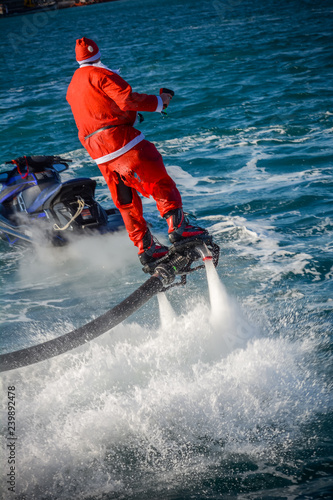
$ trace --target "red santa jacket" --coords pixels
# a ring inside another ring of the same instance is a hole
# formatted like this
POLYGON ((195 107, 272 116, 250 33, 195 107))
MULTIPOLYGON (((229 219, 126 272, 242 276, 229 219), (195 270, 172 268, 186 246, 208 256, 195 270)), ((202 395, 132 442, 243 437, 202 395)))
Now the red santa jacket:
POLYGON ((154 95, 141 94, 133 92, 131 86, 117 74, 105 68, 88 65, 77 69, 69 85, 66 98, 71 107, 78 130, 78 138, 90 155, 98 164, 111 160, 125 153, 145 138, 139 130, 133 128, 139 111, 161 111, 163 104, 161 98, 154 95), (115 126, 96 133, 85 139, 90 134, 106 126, 115 126))

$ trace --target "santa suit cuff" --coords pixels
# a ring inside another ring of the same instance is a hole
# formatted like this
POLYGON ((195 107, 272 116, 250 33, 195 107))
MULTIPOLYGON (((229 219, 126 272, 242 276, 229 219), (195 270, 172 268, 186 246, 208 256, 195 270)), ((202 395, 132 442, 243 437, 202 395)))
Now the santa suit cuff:
POLYGON ((157 112, 161 113, 161 112, 163 109, 163 101, 161 97, 160 96, 156 96, 158 100, 158 104, 156 109, 155 112, 157 112))

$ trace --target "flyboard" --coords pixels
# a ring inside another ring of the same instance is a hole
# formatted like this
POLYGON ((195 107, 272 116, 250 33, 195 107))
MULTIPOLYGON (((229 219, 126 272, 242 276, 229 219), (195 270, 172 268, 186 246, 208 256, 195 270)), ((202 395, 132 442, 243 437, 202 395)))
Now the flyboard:
POLYGON ((99 317, 80 327, 64 335, 46 342, 16 351, 0 355, 0 373, 37 363, 59 355, 76 348, 94 339, 113 328, 136 311, 158 293, 169 289, 175 286, 184 285, 188 275, 204 267, 204 264, 197 264, 199 260, 212 260, 216 268, 219 257, 219 246, 213 242, 211 235, 205 234, 199 237, 187 238, 185 242, 174 243, 169 249, 168 254, 151 264, 144 266, 143 271, 152 276, 128 297, 120 303, 99 317))

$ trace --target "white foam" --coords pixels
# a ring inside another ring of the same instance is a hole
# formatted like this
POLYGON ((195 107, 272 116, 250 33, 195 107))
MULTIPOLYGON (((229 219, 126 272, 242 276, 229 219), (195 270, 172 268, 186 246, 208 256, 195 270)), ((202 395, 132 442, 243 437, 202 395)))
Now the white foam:
POLYGON ((175 180, 176 184, 178 184, 185 187, 190 189, 197 185, 198 181, 198 178, 195 178, 187 172, 182 169, 181 167, 175 165, 171 165, 167 167, 167 170, 170 176, 175 180))
MULTIPOLYGON (((264 460, 271 460, 281 447, 286 451, 302 433, 302 427, 327 401, 325 388, 311 369, 311 356, 315 346, 313 341, 292 342, 278 338, 247 339, 243 346, 226 353, 211 324, 210 309, 205 302, 193 298, 185 303, 187 310, 166 328, 154 329, 131 323, 121 325, 108 334, 75 351, 42 363, 2 375, 1 393, 3 402, 8 385, 15 385, 19 404, 16 418, 20 458, 20 479, 17 493, 32 498, 42 497, 48 490, 51 497, 66 500, 74 487, 76 496, 95 494, 96 488, 102 493, 120 491, 125 497, 135 485, 135 476, 144 472, 147 481, 156 487, 177 481, 178 473, 190 477, 194 470, 203 471, 214 464, 215 457, 246 454, 264 460)), ((223 315, 237 324, 237 317, 230 318, 231 310, 223 315)))
POLYGON ((325 274, 325 279, 327 279, 328 280, 333 278, 333 266, 331 267, 329 272, 325 274))
POLYGON ((183 153, 193 149, 198 154, 211 154, 212 150, 215 152, 223 150, 223 155, 227 154, 227 149, 232 150, 243 147, 250 146, 258 146, 259 144, 272 143, 284 143, 293 144, 302 143, 309 140, 317 134, 322 132, 318 129, 314 129, 310 131, 311 136, 307 135, 303 137, 295 137, 287 136, 287 125, 283 123, 279 124, 273 124, 263 128, 253 127, 248 127, 244 129, 237 129, 237 133, 226 135, 219 135, 213 134, 209 131, 168 140, 160 143, 156 143, 156 146, 163 155, 171 155, 183 153))
MULTIPOLYGON (((252 259, 252 265, 248 265, 247 270, 248 276, 260 281, 262 287, 266 287, 269 283, 276 283, 282 280, 289 274, 296 276, 306 276, 313 281, 318 281, 322 279, 321 273, 316 268, 313 255, 293 247, 281 247, 280 234, 275 231, 275 227, 271 223, 273 216, 268 220, 262 219, 258 221, 247 221, 245 217, 236 217, 218 215, 205 218, 214 222, 209 231, 214 235, 217 242, 221 239, 224 250, 232 249, 233 254, 236 254, 238 259, 243 257, 247 259, 252 259)), ((330 228, 331 222, 328 218, 321 220, 317 227, 322 232, 326 232, 326 227, 330 228)), ((305 236, 312 236, 314 226, 312 227, 305 236)))

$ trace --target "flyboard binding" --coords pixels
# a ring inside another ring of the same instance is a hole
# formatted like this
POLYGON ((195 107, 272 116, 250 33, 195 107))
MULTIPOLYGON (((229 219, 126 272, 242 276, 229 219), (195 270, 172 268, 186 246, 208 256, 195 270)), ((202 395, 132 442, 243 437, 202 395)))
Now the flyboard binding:
POLYGON ((162 282, 164 286, 163 291, 175 286, 185 285, 187 280, 187 275, 205 267, 204 263, 192 266, 200 259, 204 260, 212 260, 216 268, 218 262, 220 249, 218 245, 213 242, 213 237, 209 234, 204 234, 199 236, 186 238, 186 240, 177 242, 170 246, 167 254, 161 258, 151 263, 147 264, 142 268, 144 272, 159 278, 162 282), (180 277, 179 281, 174 284, 175 277, 180 277))
POLYGON ((206 266, 203 265, 192 265, 200 259, 213 261, 216 267, 219 257, 219 246, 213 243, 211 235, 206 234, 199 237, 188 238, 184 241, 173 244, 170 248, 168 254, 152 264, 146 265, 143 269, 146 273, 151 274, 150 278, 129 296, 113 308, 86 324, 74 330, 54 339, 20 350, 0 355, 0 371, 6 371, 33 364, 62 354, 96 338, 117 325, 136 311, 156 294, 178 285, 185 285, 188 274, 206 266), (180 276, 180 282, 174 283, 176 276, 180 276))

